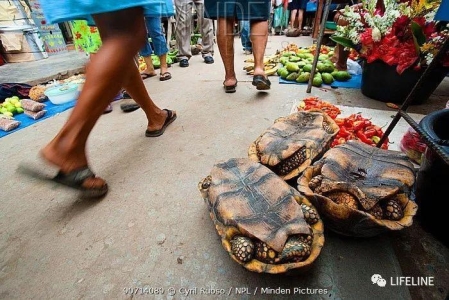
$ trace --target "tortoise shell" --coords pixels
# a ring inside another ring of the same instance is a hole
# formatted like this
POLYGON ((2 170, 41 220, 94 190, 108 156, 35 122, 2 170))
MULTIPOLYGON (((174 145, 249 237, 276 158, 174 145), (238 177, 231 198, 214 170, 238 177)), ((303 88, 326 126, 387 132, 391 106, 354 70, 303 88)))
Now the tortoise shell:
POLYGON ((216 164, 212 169, 210 175, 200 181, 198 187, 208 207, 211 218, 222 241, 223 246, 233 259, 250 271, 272 273, 287 273, 307 270, 318 256, 324 243, 323 227, 321 219, 317 218, 317 213, 309 201, 268 168, 259 163, 250 160, 246 158, 234 158, 216 164), (285 251, 284 247, 292 236, 300 236, 304 238, 303 242, 308 248, 307 256, 301 261, 283 263, 281 254, 288 258, 292 255, 303 255, 307 251, 298 251, 299 247, 291 247, 291 251, 285 251), (314 216, 317 220, 310 218, 312 225, 306 222, 301 204, 313 210, 308 214, 314 216), (279 253, 279 258, 274 258, 275 253, 279 253), (254 254, 246 253, 255 249, 254 254), (253 240, 254 244, 249 243, 249 239, 253 240), (309 245, 307 237, 311 240, 309 245), (309 237, 313 235, 313 240, 309 237), (257 257, 261 257, 260 261, 257 257))
POLYGON ((285 180, 298 176, 304 169, 310 165, 317 159, 321 157, 324 152, 328 150, 333 139, 338 132, 339 128, 335 121, 325 113, 320 111, 299 111, 291 114, 287 116, 276 119, 273 125, 263 132, 251 145, 248 151, 249 158, 255 161, 259 162, 268 167, 285 180))
POLYGON ((413 165, 407 157, 400 152, 373 147, 358 141, 349 141, 330 150, 318 161, 312 166, 308 167, 298 179, 298 190, 303 194, 316 206, 326 225, 330 229, 344 235, 362 237, 373 236, 389 230, 399 230, 411 226, 417 210, 417 204, 409 199, 409 194, 414 183, 415 177, 413 165))

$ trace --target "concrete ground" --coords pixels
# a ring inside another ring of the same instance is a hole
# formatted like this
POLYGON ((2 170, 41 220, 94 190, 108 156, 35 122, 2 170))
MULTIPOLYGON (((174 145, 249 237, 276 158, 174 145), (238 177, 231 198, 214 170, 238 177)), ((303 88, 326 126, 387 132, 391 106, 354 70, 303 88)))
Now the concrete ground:
MULTIPOLYGON (((279 85, 276 77, 271 77, 272 89, 268 92, 257 92, 242 69, 244 58, 236 39, 236 66, 239 82, 236 94, 225 94, 222 87, 223 69, 217 48, 214 65, 205 65, 200 56, 192 57, 189 68, 171 67, 172 79, 161 83, 156 76, 144 82, 158 106, 177 110, 178 118, 160 138, 148 138, 144 136, 146 120, 141 110, 126 114, 120 111, 118 102, 113 103, 114 111, 101 117, 89 139, 89 156, 93 170, 108 181, 111 191, 101 201, 90 201, 79 198, 76 192, 53 184, 46 184, 23 176, 15 171, 19 163, 32 157, 53 137, 70 114, 70 110, 2 138, 0 144, 2 170, 0 174, 0 299, 127 299, 142 296, 152 299, 288 299, 303 297, 307 299, 444 299, 449 290, 449 250, 422 229, 418 221, 411 227, 398 232, 367 239, 346 238, 326 231, 326 240, 321 254, 310 271, 300 276, 265 275, 247 271, 232 260, 223 248, 197 188, 198 182, 208 175, 214 163, 234 157, 246 157, 248 146, 277 118, 288 114, 297 101, 308 96, 316 96, 338 105, 347 111, 363 111, 364 116, 388 123, 394 112, 383 103, 364 97, 358 89, 327 89, 313 88, 309 95, 304 85, 279 85), (382 288, 370 282, 372 274, 378 274, 387 279, 403 276, 420 277, 434 276, 434 286, 397 286, 389 284, 382 288), (265 288, 282 289, 293 294, 287 295, 261 293, 265 288), (303 288, 326 290, 326 295, 308 294, 303 288), (238 294, 239 288, 246 288, 249 293, 238 294), (218 290, 225 290, 225 295, 213 295, 218 290)), ((82 54, 72 52, 32 63, 10 64, 0 67, 0 82, 41 82, 59 74, 80 72, 86 59, 82 54)), ((442 108, 449 99, 449 81, 447 77, 426 103, 409 109, 417 119, 430 112, 442 108)), ((303 46, 311 46, 312 40, 306 37, 294 38, 271 36, 265 53, 272 54, 290 42, 303 46)), ((402 121, 390 136, 395 148, 408 126, 402 121)))

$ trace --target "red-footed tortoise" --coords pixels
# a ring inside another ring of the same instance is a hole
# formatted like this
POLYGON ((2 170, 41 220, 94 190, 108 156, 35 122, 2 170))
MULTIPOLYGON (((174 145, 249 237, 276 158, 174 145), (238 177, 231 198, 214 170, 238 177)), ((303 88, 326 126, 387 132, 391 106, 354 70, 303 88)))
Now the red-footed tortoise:
POLYGON ((355 140, 351 140, 330 150, 318 161, 312 166, 308 167, 298 179, 298 190, 312 202, 322 216, 327 227, 332 230, 341 234, 359 237, 370 237, 391 230, 399 230, 412 225, 413 217, 417 211, 417 204, 408 198, 415 180, 415 173, 413 165, 407 157, 400 152, 376 148, 355 140))
POLYGON ((275 274, 282 273, 295 273, 308 270, 319 255, 324 243, 323 224, 316 211, 309 201, 272 171, 261 164, 245 158, 235 158, 215 164, 209 176, 200 181, 198 187, 207 205, 218 234, 221 238, 223 247, 234 260, 250 271, 275 274))
POLYGON ((259 162, 271 169, 285 180, 287 180, 300 175, 302 171, 316 160, 320 158, 324 152, 328 150, 333 139, 338 132, 339 128, 335 121, 325 113, 320 111, 299 111, 291 114, 285 117, 280 117, 251 144, 248 151, 249 158, 254 161, 259 162))

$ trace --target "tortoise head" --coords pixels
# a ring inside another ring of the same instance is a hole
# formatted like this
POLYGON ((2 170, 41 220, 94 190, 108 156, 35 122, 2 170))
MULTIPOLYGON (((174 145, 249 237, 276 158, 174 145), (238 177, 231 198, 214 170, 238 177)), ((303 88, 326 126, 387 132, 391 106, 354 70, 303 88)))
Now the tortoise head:
POLYGON ((208 190, 211 184, 212 180, 212 176, 210 175, 208 175, 208 176, 201 180, 198 184, 198 188, 202 196, 205 200, 208 198, 208 190))

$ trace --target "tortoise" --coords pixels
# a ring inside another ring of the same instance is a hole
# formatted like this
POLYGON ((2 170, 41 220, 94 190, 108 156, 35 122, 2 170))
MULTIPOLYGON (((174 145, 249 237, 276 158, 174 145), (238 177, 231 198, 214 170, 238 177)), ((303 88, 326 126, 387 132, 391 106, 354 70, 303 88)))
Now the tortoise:
POLYGON ((321 159, 306 169, 298 179, 298 190, 310 200, 317 208, 329 229, 344 235, 363 237, 373 236, 389 230, 399 230, 412 225, 413 218, 417 211, 417 204, 410 200, 409 196, 415 181, 415 173, 413 165, 407 156, 400 152, 376 148, 356 140, 350 140, 329 150, 321 159))
POLYGON ((267 129, 253 142, 249 148, 248 153, 249 158, 268 167, 285 180, 288 180, 301 174, 302 171, 316 160, 320 158, 324 152, 328 150, 333 139, 338 132, 339 128, 335 121, 324 112, 311 110, 295 112, 285 117, 281 117, 275 120, 274 124, 267 129))
POLYGON ((264 165, 246 158, 232 158, 215 164, 209 175, 199 182, 198 187, 207 206, 218 234, 221 238, 222 245, 232 259, 250 271, 275 274, 286 273, 300 273, 309 269, 319 255, 324 244, 323 224, 316 210, 306 198, 264 165))

